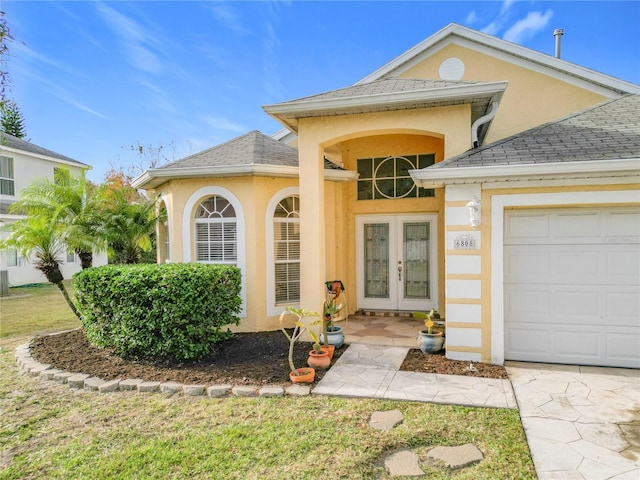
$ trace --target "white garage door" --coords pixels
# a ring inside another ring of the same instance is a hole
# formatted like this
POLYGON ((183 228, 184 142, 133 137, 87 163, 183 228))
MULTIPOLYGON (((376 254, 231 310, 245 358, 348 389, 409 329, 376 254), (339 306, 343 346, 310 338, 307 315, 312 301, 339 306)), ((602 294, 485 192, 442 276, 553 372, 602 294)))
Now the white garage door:
POLYGON ((640 368, 640 209, 632 207, 517 210, 506 213, 504 230, 505 358, 511 360, 640 368))

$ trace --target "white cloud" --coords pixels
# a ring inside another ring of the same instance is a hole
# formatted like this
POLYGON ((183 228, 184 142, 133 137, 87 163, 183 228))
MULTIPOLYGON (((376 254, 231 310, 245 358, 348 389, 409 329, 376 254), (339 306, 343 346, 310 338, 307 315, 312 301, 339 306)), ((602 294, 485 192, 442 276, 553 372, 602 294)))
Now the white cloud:
POLYGON ((160 74, 164 69, 162 63, 157 54, 151 50, 160 48, 161 42, 145 26, 110 7, 101 2, 95 4, 98 12, 106 23, 114 32, 120 40, 125 49, 128 59, 132 66, 142 71, 156 74, 160 74))
POLYGON ((532 37, 536 33, 546 27, 553 15, 552 9, 551 11, 550 9, 543 13, 537 11, 528 13, 525 19, 517 21, 514 25, 507 30, 503 36, 503 39, 509 41, 516 43, 520 43, 532 37))
POLYGON ((246 35, 251 32, 242 23, 239 16, 227 5, 217 4, 217 3, 210 6, 210 10, 218 22, 223 26, 239 35, 246 35))
POLYGON ((203 115, 201 118, 203 122, 209 127, 214 130, 223 130, 238 133, 243 133, 247 131, 246 127, 242 125, 235 123, 228 119, 220 117, 215 117, 207 115, 203 115))
POLYGON ((472 25, 478 21, 479 19, 475 11, 471 11, 467 16, 465 20, 465 24, 470 25, 472 25))
POLYGON ((510 9, 512 5, 514 0, 504 0, 504 1, 501 7, 500 15, 503 15, 507 13, 510 9))

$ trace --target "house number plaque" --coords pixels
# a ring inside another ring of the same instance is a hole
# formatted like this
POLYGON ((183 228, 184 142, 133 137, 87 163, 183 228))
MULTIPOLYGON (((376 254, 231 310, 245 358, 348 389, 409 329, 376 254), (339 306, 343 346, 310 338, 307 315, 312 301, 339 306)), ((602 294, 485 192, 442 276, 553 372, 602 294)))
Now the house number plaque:
POLYGON ((454 238, 454 249, 478 249, 477 245, 476 238, 469 234, 463 234, 465 235, 460 235, 454 238))

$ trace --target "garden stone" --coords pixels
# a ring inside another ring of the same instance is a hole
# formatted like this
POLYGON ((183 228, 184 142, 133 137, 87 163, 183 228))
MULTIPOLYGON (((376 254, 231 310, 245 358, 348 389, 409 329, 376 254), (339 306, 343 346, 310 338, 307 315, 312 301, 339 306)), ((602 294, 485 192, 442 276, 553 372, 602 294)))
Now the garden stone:
POLYGON ((277 397, 282 396, 284 395, 284 391, 283 387, 277 386, 265 386, 260 389, 259 394, 262 397, 277 397))
POLYGON ((418 464, 420 464, 419 457, 413 452, 409 450, 402 450, 389 455, 384 458, 384 465, 391 476, 424 476, 425 474, 418 464))
POLYGON ((40 372, 40 377, 44 379, 45 380, 52 380, 54 379, 54 375, 58 373, 63 372, 63 370, 57 369, 50 369, 52 368, 40 372))
POLYGON ((20 367, 21 371, 26 371, 27 373, 31 370, 29 369, 35 368, 40 365, 40 363, 34 360, 30 359, 22 363, 20 367))
POLYGON ((235 386, 232 388, 232 392, 235 396, 240 397, 253 397, 257 396, 257 392, 255 387, 249 386, 235 386))
POLYGON ((161 383, 162 382, 156 381, 146 381, 148 382, 143 381, 137 385, 138 392, 144 393, 142 392, 153 392, 158 390, 161 383))
POLYGON ((208 397, 213 398, 218 398, 223 397, 227 395, 231 392, 232 388, 231 384, 223 384, 219 385, 213 385, 207 388, 207 393, 208 397))
POLYGON ((63 384, 66 384, 69 378, 77 374, 69 372, 63 371, 55 374, 54 373, 53 380, 63 384))
POLYGON ((121 379, 113 379, 115 380, 108 381, 102 384, 98 387, 98 391, 101 393, 107 393, 117 391, 119 388, 119 384, 121 383, 121 379))
POLYGON ((68 384, 70 388, 75 388, 79 389, 84 387, 84 381, 91 376, 87 374, 77 373, 67 378, 67 384, 68 384))
POLYGON ((381 430, 386 431, 390 430, 398 424, 403 422, 404 417, 401 411, 397 410, 381 411, 377 411, 373 413, 370 419, 369 426, 373 428, 381 430))
POLYGON ((453 469, 462 468, 473 463, 483 460, 483 454, 475 445, 469 444, 464 444, 466 445, 449 447, 447 446, 439 446, 435 447, 428 452, 428 458, 442 461, 443 462, 453 469))
POLYGON ((305 396, 309 395, 311 391, 311 387, 310 386, 300 385, 291 385, 286 388, 286 393, 287 395, 296 396, 305 396))
POLYGON ((159 388, 161 392, 161 393, 168 394, 172 394, 177 393, 181 391, 183 386, 181 383, 175 382, 164 382, 160 384, 159 388))
POLYGON ((204 394, 206 386, 202 385, 184 385, 183 388, 183 392, 185 395, 192 396, 199 396, 204 394))
POLYGON ((37 364, 29 369, 29 373, 31 377, 32 376, 36 377, 40 376, 40 373, 46 370, 50 369, 50 365, 37 363, 37 364))
POLYGON ((141 379, 126 379, 122 381, 121 381, 119 385, 120 390, 125 391, 137 390, 138 385, 142 383, 144 381, 141 379))
POLYGON ((97 377, 91 377, 84 380, 84 389, 86 390, 97 391, 100 385, 104 384, 106 382, 105 381, 97 377))

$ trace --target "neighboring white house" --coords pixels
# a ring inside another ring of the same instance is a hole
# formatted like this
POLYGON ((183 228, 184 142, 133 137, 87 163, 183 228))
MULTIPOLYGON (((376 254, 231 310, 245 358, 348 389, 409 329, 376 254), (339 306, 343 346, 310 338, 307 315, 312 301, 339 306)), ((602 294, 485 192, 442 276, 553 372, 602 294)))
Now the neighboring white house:
MULTIPOLYGON (((21 217, 9 213, 9 208, 20 196, 21 191, 31 183, 53 180, 55 168, 66 168, 73 174, 78 174, 92 168, 88 165, 41 147, 3 132, 0 137, 0 227, 21 217)), ((46 279, 42 273, 34 267, 31 259, 21 257, 15 250, 4 250, 0 256, 0 281, 11 286, 16 286, 34 283, 45 283, 46 279)), ((70 278, 73 274, 81 270, 79 258, 73 252, 69 252, 64 260, 61 271, 66 279, 70 278)), ((107 253, 100 253, 94 256, 94 266, 107 264, 107 253)), ((3 237, 8 234, 2 233, 3 237)))

